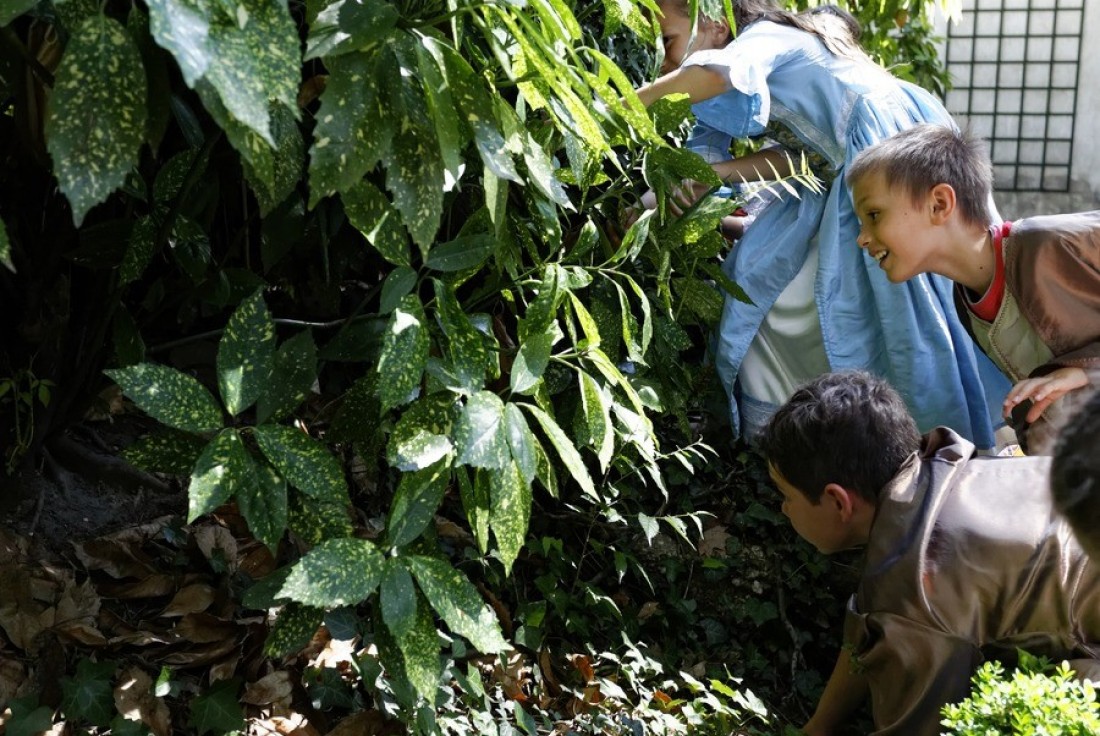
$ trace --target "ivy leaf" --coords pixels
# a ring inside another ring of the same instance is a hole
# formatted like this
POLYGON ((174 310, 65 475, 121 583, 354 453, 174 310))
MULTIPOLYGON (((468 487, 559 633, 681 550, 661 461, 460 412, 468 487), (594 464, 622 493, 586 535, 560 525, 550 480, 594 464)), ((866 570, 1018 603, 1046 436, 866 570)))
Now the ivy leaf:
POLYGON ((322 198, 335 192, 345 192, 364 177, 391 148, 396 118, 391 114, 385 83, 365 83, 369 80, 390 80, 399 73, 395 56, 386 45, 371 53, 356 53, 325 60, 330 76, 321 97, 314 130, 314 142, 310 152, 310 207, 314 206, 322 198))
POLYGON ((62 710, 69 721, 88 721, 96 726, 105 727, 109 724, 115 711, 111 680, 117 667, 116 663, 109 661, 95 663, 88 659, 80 659, 74 677, 66 677, 62 679, 62 710))
POLYGON ((438 231, 443 209, 444 171, 438 139, 419 80, 421 76, 411 38, 405 37, 398 47, 402 72, 389 80, 394 87, 389 90, 392 114, 402 121, 401 134, 393 137, 391 147, 382 153, 382 162, 386 172, 386 185, 413 239, 420 247, 422 255, 426 257, 438 231))
POLYGON ((449 462, 442 460, 434 465, 419 471, 403 474, 390 507, 386 527, 390 544, 396 547, 406 545, 419 537, 431 522, 446 492, 449 475, 449 462))
POLYGON ((348 489, 341 465, 325 446, 305 433, 291 427, 267 424, 255 427, 254 435, 261 450, 271 463, 287 481, 307 495, 321 501, 340 505, 349 503, 348 489))
POLYGON ((368 181, 361 180, 344 192, 341 198, 349 221, 386 260, 395 265, 408 267, 411 263, 409 255, 408 238, 399 214, 380 190, 368 181))
POLYGON ((301 61, 297 28, 285 4, 266 0, 239 0, 234 4, 203 6, 196 0, 152 0, 149 4, 150 26, 154 39, 176 57, 188 87, 197 88, 200 78, 212 87, 229 117, 255 133, 270 146, 276 146, 270 123, 269 102, 274 101, 295 112, 301 61))
POLYGON ((325 608, 356 604, 366 599, 373 592, 380 582, 385 559, 372 542, 351 537, 323 541, 309 552, 295 564, 279 595, 305 604, 325 608))
MULTIPOLYGON (((433 702, 443 673, 440 658, 440 645, 434 617, 430 607, 424 596, 414 590, 412 617, 397 631, 386 621, 387 626, 393 634, 404 662, 405 676, 423 698, 429 702, 433 702)), ((409 578, 409 585, 413 584, 409 578)))
POLYGON ((219 389, 227 410, 234 416, 251 406, 258 398, 267 379, 273 350, 275 346, 275 327, 263 298, 263 290, 259 289, 240 303, 230 318, 220 341, 217 356, 217 368, 219 389))
POLYGON ((222 427, 222 413, 214 397, 195 378, 169 367, 152 363, 141 363, 136 365, 104 371, 138 407, 157 420, 173 428, 194 432, 208 432, 222 427))
POLYGON ((501 471, 490 473, 491 509, 490 523, 494 534, 506 574, 510 574, 511 568, 524 544, 529 524, 532 501, 532 495, 530 485, 523 477, 515 460, 510 460, 501 471))
POLYGON ((89 210, 119 188, 138 161, 146 124, 146 81, 139 50, 123 25, 104 15, 97 14, 82 22, 70 38, 56 75, 45 125, 45 133, 59 186, 72 206, 74 223, 79 226, 89 210))
POLYGON ((11 259, 11 247, 5 224, 0 219, 0 264, 7 268, 10 272, 15 273, 15 269, 11 259))
POLYGON ((236 498, 242 514, 253 536, 265 544, 274 554, 287 526, 288 514, 288 504, 286 480, 266 463, 256 461, 248 455, 249 472, 241 478, 236 490, 236 498))
POLYGON ((551 416, 538 407, 530 404, 520 404, 534 416, 557 451, 563 463, 581 487, 583 492, 593 498, 598 498, 590 475, 579 453, 573 443, 551 416))
POLYGON ((12 714, 5 720, 6 736, 36 736, 51 729, 53 718, 53 709, 47 706, 37 706, 38 695, 30 695, 11 700, 8 704, 12 714))
POLYGON ((425 397, 415 403, 401 416, 390 436, 387 455, 388 463, 402 471, 414 471, 423 469, 435 463, 453 450, 454 446, 449 437, 458 411, 455 395, 449 392, 442 392, 425 397))
POLYGON ((323 622, 324 610, 291 602, 284 606, 277 617, 264 644, 264 654, 275 660, 299 651, 307 645, 323 622))
POLYGON ((257 404, 257 422, 277 421, 288 415, 304 401, 317 378, 317 365, 316 348, 310 330, 304 331, 285 340, 276 351, 271 362, 271 369, 266 382, 262 387, 257 404))
POLYGON ((614 449, 614 435, 610 415, 610 410, 602 389, 588 373, 581 371, 579 375, 582 408, 585 420, 587 434, 596 449, 602 472, 606 471, 614 449))
POLYGON ((538 441, 529 427, 519 407, 512 403, 507 403, 504 410, 505 431, 512 457, 520 471, 525 482, 530 484, 536 475, 537 461, 538 441))
POLYGON ((200 438, 193 434, 167 428, 140 438, 125 449, 122 454, 125 459, 134 466, 147 471, 178 475, 190 474, 206 443, 200 438))
POLYGON ((504 430, 504 404, 497 395, 488 391, 480 391, 470 396, 455 428, 454 439, 458 452, 458 461, 474 467, 493 469, 504 468, 509 459, 509 448, 504 430))
POLYGON ((484 602, 468 579, 448 562, 418 555, 411 555, 403 559, 424 594, 452 631, 466 638, 482 653, 497 653, 505 650, 508 646, 501 634, 499 623, 489 606, 484 602))
POLYGON ((141 720, 131 720, 125 717, 121 714, 116 713, 109 724, 111 736, 148 736, 153 732, 141 720))
POLYGON ((416 294, 409 294, 403 298, 388 322, 378 366, 379 379, 378 383, 379 395, 384 410, 407 403, 417 390, 428 358, 429 340, 423 308, 416 294))
POLYGON ((216 682, 192 700, 190 706, 191 713, 190 722, 200 735, 209 732, 220 734, 242 730, 246 727, 242 709, 238 701, 239 678, 234 678, 216 682))
POLYGON ((236 430, 231 428, 222 431, 207 444, 192 470, 190 485, 188 489, 189 501, 188 523, 192 522, 201 515, 212 511, 227 501, 241 484, 245 482, 251 469, 251 459, 236 430))

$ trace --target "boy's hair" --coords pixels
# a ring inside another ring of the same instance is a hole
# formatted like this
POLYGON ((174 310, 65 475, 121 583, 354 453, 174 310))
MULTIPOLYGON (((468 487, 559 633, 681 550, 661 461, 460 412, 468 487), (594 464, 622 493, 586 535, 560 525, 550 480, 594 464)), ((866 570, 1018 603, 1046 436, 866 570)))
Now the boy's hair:
POLYGON ((1051 490, 1055 507, 1066 519, 1083 546, 1093 559, 1100 563, 1100 392, 1097 392, 1077 411, 1063 429, 1054 447, 1051 468, 1051 490))
POLYGON ((873 503, 877 503, 878 493, 896 474, 906 458, 919 449, 921 438, 916 425, 901 397, 886 381, 862 370, 825 374, 800 387, 769 421, 758 440, 759 447, 775 469, 813 503, 818 503, 825 485, 835 483, 873 503))
POLYGON ((880 173, 888 187, 903 187, 916 202, 937 185, 945 182, 954 189, 959 212, 964 222, 985 228, 992 222, 989 207, 993 183, 992 165, 984 142, 970 133, 942 125, 923 123, 899 132, 859 153, 848 167, 846 178, 850 187, 870 174, 880 173))

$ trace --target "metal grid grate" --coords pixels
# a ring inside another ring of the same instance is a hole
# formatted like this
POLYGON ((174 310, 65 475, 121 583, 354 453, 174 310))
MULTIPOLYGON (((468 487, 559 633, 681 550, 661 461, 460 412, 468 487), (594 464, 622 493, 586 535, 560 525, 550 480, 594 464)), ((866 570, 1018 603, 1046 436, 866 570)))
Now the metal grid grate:
POLYGON ((955 83, 945 103, 958 120, 989 142, 998 190, 1069 192, 1085 0, 963 0, 963 20, 948 28, 947 65, 955 83))

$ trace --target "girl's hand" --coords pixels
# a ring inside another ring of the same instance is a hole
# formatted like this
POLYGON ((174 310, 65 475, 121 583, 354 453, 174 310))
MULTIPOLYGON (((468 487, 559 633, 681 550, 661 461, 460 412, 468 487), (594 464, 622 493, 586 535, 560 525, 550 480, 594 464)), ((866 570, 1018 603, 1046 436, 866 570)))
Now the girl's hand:
POLYGON ((1003 415, 1008 418, 1016 406, 1025 400, 1031 399, 1032 405, 1026 416, 1027 423, 1035 422, 1052 403, 1070 391, 1089 385, 1089 377, 1083 369, 1075 367, 1063 367, 1041 377, 1025 379, 1016 384, 1010 391, 1003 404, 1003 415))

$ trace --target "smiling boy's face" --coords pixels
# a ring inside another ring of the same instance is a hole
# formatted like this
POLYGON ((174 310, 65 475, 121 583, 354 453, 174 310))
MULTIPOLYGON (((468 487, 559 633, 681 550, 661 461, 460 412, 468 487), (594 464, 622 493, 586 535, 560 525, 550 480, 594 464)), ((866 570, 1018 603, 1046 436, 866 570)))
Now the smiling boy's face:
POLYGON ((913 197, 900 187, 887 185, 881 172, 869 172, 852 184, 853 201, 860 226, 857 242, 878 265, 892 283, 901 283, 917 275, 931 270, 929 262, 930 250, 927 236, 931 227, 928 215, 928 204, 913 197))

